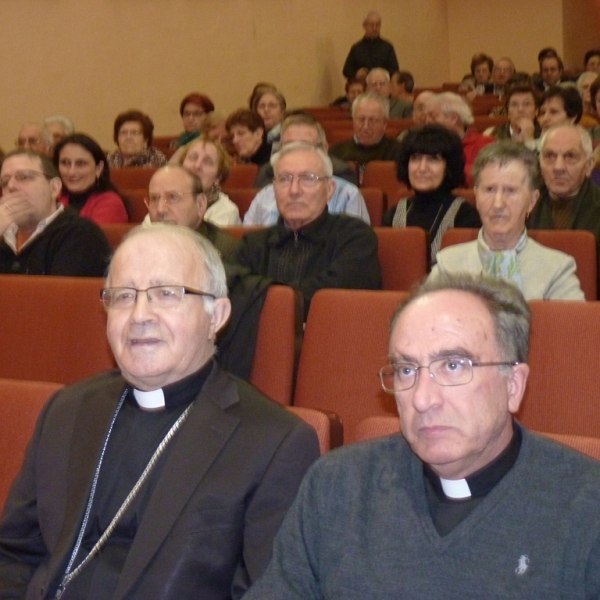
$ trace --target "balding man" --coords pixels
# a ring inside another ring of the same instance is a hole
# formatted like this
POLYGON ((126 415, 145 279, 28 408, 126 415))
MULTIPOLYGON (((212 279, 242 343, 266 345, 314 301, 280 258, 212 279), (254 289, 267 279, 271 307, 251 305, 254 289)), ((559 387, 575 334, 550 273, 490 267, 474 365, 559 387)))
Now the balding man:
POLYGON ((15 143, 16 148, 22 150, 29 150, 43 155, 52 158, 53 154, 53 148, 54 144, 53 137, 49 130, 43 125, 39 123, 27 123, 20 128, 15 143))
MULTIPOLYGON (((424 284, 404 301, 393 318, 389 343, 389 364, 380 370, 382 388, 395 397, 402 432, 327 454, 311 467, 277 536, 269 568, 243 600, 301 600, 460 599, 473 598, 526 600, 595 599, 600 598, 600 463, 524 429, 514 418, 526 389, 530 308, 516 287, 506 282, 462 275, 424 284)), ((550 368, 567 369, 563 364, 553 364, 550 368)))
POLYGON ((212 244, 186 227, 160 225, 135 229, 116 250, 101 298, 107 312, 107 336, 119 368, 66 388, 49 401, 40 418, 20 472, 10 492, 0 523, 0 597, 4 598, 174 600, 201 598, 205 600, 239 599, 268 564, 272 542, 303 475, 319 453, 315 432, 248 384, 222 370, 214 357, 216 335, 228 319, 230 309, 223 266, 212 244))
POLYGON ((369 72, 366 79, 367 91, 377 94, 389 102, 389 118, 410 118, 412 115, 413 107, 411 102, 399 99, 391 95, 391 80, 390 75, 387 70, 380 68, 375 68, 369 72))
POLYGON ((365 33, 363 39, 353 45, 344 64, 343 73, 346 78, 355 78, 364 80, 368 72, 375 67, 381 67, 387 70, 390 74, 399 69, 398 63, 393 45, 380 37, 381 23, 381 16, 375 11, 370 11, 362 22, 365 33))
POLYGON ((485 94, 493 94, 500 97, 506 94, 508 81, 515 75, 516 71, 515 65, 511 59, 507 57, 502 57, 496 61, 493 67, 491 82, 485 85, 485 94))
POLYGON ((457 94, 450 92, 446 92, 432 96, 426 103, 426 122, 439 124, 458 134, 461 139, 465 156, 465 174, 469 188, 473 183, 471 174, 474 163, 478 153, 483 147, 494 142, 495 138, 483 135, 470 126, 474 123, 472 111, 465 100, 457 94))

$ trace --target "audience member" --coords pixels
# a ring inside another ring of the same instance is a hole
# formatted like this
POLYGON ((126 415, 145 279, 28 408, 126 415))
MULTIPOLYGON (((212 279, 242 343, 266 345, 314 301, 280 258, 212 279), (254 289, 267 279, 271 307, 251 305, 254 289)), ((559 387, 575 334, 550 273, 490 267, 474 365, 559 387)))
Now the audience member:
POLYGON ((166 156, 159 150, 152 146, 154 125, 149 116, 138 110, 129 110, 117 116, 114 123, 113 138, 119 149, 107 154, 109 168, 138 167, 152 168, 163 166, 167 161, 166 156))
POLYGON ((472 186, 471 170, 478 152, 487 145, 495 141, 493 137, 483 135, 470 126, 475 122, 470 107, 462 97, 452 92, 445 92, 434 96, 427 101, 426 110, 427 115, 426 119, 427 123, 435 123, 443 126, 454 132, 461 138, 465 159, 465 174, 468 187, 472 186))
POLYGON ((352 112, 354 135, 353 139, 345 142, 340 142, 332 147, 330 153, 343 160, 356 162, 360 171, 359 184, 362 180, 362 174, 367 163, 373 160, 396 160, 399 146, 397 141, 384 135, 388 121, 389 113, 388 102, 377 94, 366 92, 355 99, 352 108, 352 112))
POLYGON ((586 71, 590 71, 594 72, 598 75, 600 75, 600 49, 593 49, 585 53, 584 59, 584 66, 586 71))
POLYGON ((74 132, 74 126, 71 119, 63 115, 51 115, 53 116, 46 117, 43 122, 44 127, 51 133, 53 140, 53 144, 54 146, 64 138, 73 134, 74 132))
POLYGON ((204 94, 193 92, 184 97, 180 104, 179 112, 182 119, 184 130, 176 142, 177 147, 183 146, 199 136, 203 125, 208 115, 214 111, 214 104, 210 98, 204 94))
POLYGON ((506 98, 508 121, 498 126, 490 128, 483 133, 500 140, 510 139, 514 141, 523 143, 533 149, 536 141, 541 134, 541 128, 536 119, 537 109, 537 97, 533 88, 525 84, 517 84, 509 88, 506 98))
POLYGON ((599 124, 598 122, 597 115, 591 95, 591 86, 598 78, 598 74, 591 71, 587 71, 580 75, 576 83, 577 89, 582 99, 583 107, 583 114, 579 122, 581 126, 587 129, 591 129, 599 124))
POLYGON ((308 313, 311 299, 319 288, 381 289, 381 275, 377 252, 377 239, 372 229, 361 219, 342 214, 329 214, 327 204, 335 190, 331 161, 322 149, 306 143, 292 143, 284 146, 273 158, 275 196, 280 217, 276 225, 244 236, 238 259, 239 263, 247 267, 255 274, 270 277, 280 282, 299 288, 304 296, 304 318, 308 313))
POLYGON ((275 90, 267 90, 255 96, 253 109, 260 115, 263 120, 266 132, 266 138, 268 143, 272 144, 280 141, 281 127, 281 123, 285 114, 286 104, 285 98, 279 91, 275 90))
POLYGON ((22 597, 43 594, 50 598, 89 598, 94 595, 180 600, 187 597, 239 599, 268 564, 274 537, 304 473, 319 453, 315 431, 241 380, 222 370, 214 359, 216 334, 227 320, 230 310, 223 266, 211 243, 186 228, 160 225, 135 229, 115 252, 102 297, 108 316, 107 335, 120 371, 110 371, 60 391, 46 407, 0 521, 0 572, 5 594, 22 597))
POLYGON ((218 141, 202 136, 186 145, 177 158, 173 157, 170 164, 180 164, 200 178, 208 206, 204 215, 204 219, 213 223, 218 226, 230 226, 240 225, 241 221, 238 207, 221 189, 220 185, 227 179, 232 163, 232 159, 225 149, 218 141))
POLYGON ((590 231, 600 240, 600 189, 589 179, 594 163, 591 139, 586 130, 577 125, 561 125, 552 128, 542 136, 540 147, 540 167, 545 186, 541 191, 540 198, 528 219, 527 226, 531 229, 582 229, 590 231))
POLYGON ((471 75, 463 78, 459 90, 467 92, 467 97, 471 100, 478 95, 483 95, 487 93, 493 85, 492 80, 492 75, 494 64, 493 59, 489 56, 483 53, 477 53, 472 56, 470 67, 471 75), (488 85, 488 91, 485 90, 488 85))
POLYGON ((390 75, 387 70, 380 68, 373 68, 366 77, 367 91, 378 95, 388 101, 389 105, 389 118, 411 118, 413 107, 411 102, 401 100, 391 96, 391 90, 390 75))
POLYGON ((207 197, 204 191, 201 179, 191 171, 179 165, 168 165, 157 170, 150 180, 147 201, 148 215, 143 223, 166 223, 180 225, 194 230, 208 239, 219 252, 222 259, 225 263, 233 263, 240 242, 209 221, 205 220, 205 215, 207 211, 207 197))
POLYGON ((47 156, 48 158, 52 158, 53 150, 53 137, 49 130, 43 125, 39 123, 26 123, 20 129, 15 144, 16 148, 22 150, 27 150, 47 156))
POLYGON ((256 97, 269 90, 275 90, 277 89, 275 85, 271 83, 267 82, 258 82, 254 87, 249 98, 248 103, 248 108, 252 110, 255 103, 256 97))
POLYGON ((337 98, 331 103, 331 106, 338 106, 341 108, 346 108, 350 109, 354 100, 365 91, 365 83, 363 80, 359 80, 352 78, 346 79, 345 90, 345 95, 337 98))
MULTIPOLYGON (((594 81, 590 87, 590 99, 594 110, 596 115, 600 118, 600 75, 594 81)), ((600 124, 591 129, 590 133, 594 142, 600 139, 600 124)))
POLYGON ((538 90, 543 91, 550 87, 558 85, 561 81, 564 69, 563 63, 560 57, 555 53, 553 54, 549 51, 541 55, 539 62, 541 80, 537 82, 538 90))
POLYGON ((415 100, 413 106, 413 113, 412 117, 414 122, 417 126, 426 124, 427 115, 426 110, 426 105, 429 99, 433 97, 435 93, 429 90, 425 90, 418 95, 415 100))
POLYGON ((4 236, 0 244, 0 273, 11 274, 102 277, 105 271, 110 250, 106 239, 99 227, 90 220, 82 218, 73 211, 67 210, 57 202, 61 189, 61 182, 58 172, 46 156, 24 149, 17 149, 7 154, 0 169, 0 186, 2 193, 0 200, 0 235, 4 236))
POLYGON ((365 33, 363 39, 353 45, 346 59, 343 69, 343 75, 347 78, 365 79, 368 72, 372 69, 378 67, 386 69, 389 74, 400 70, 393 45, 380 37, 381 17, 376 11, 370 11, 362 22, 365 33))
POLYGON ((504 140, 484 148, 477 157, 473 170, 477 208, 483 224, 476 241, 450 246, 437 253, 437 264, 433 267, 430 278, 436 279, 442 274, 455 274, 463 272, 506 280, 519 288, 526 300, 544 299, 585 300, 576 273, 576 264, 572 256, 543 246, 528 237, 524 222, 538 200, 541 181, 537 155, 522 145, 508 140, 504 140))
POLYGON ((517 288, 505 282, 464 275, 426 282, 401 304, 392 322, 389 346, 389 364, 380 371, 383 390, 395 396, 402 433, 326 453, 308 472, 275 540, 273 556, 267 570, 243 600, 317 600, 325 597, 358 600, 381 598, 594 598, 600 596, 600 524, 596 516, 600 488, 600 464, 523 428, 513 417, 522 402, 528 375, 529 306, 517 288))
MULTIPOLYGON (((336 187, 333 195, 328 202, 328 213, 344 213, 354 215, 363 219, 366 223, 370 224, 370 218, 363 198, 359 190, 353 183, 349 183, 347 175, 349 170, 356 182, 355 175, 346 162, 341 160, 334 156, 330 156, 333 170, 333 180, 336 187)), ((273 183, 274 173, 272 164, 262 166, 255 184, 255 188, 263 186, 254 199, 244 217, 244 225, 275 225, 279 216, 273 183)), ((313 146, 327 152, 328 147, 324 130, 318 121, 308 113, 294 113, 286 117, 283 121, 281 139, 282 146, 295 142, 302 142, 313 146)))
POLYGON ((515 66, 512 60, 507 57, 501 57, 493 66, 491 82, 485 85, 485 94, 493 94, 499 97, 503 97, 507 90, 507 84, 510 78, 514 76, 516 72, 515 66))
POLYGON ((403 100, 408 102, 412 105, 414 102, 414 79, 412 74, 408 71, 396 71, 391 76, 390 82, 391 88, 391 96, 399 100, 403 100))
POLYGON ((272 146, 266 139, 265 126, 262 117, 255 111, 241 108, 229 115, 226 122, 226 127, 228 134, 231 138, 237 160, 243 163, 253 163, 261 166, 270 160, 272 146))
POLYGON ((464 168, 465 161, 460 138, 455 133, 440 125, 426 125, 409 130, 401 143, 398 164, 398 179, 414 191, 414 196, 402 199, 384 215, 383 225, 395 227, 417 226, 424 229, 429 235, 431 260, 434 264, 445 230, 454 227, 480 227, 481 223, 477 211, 462 198, 453 196, 452 189, 464 186, 465 181, 464 168))
POLYGON ((543 134, 554 126, 566 124, 576 124, 580 121, 583 111, 583 105, 581 97, 576 89, 573 87, 554 86, 547 89, 544 93, 541 100, 538 119, 543 134))
POLYGON ((126 223, 129 219, 124 203, 111 181, 106 155, 97 142, 88 135, 77 133, 64 138, 55 146, 53 162, 59 173, 62 183, 62 193, 59 198, 59 202, 75 211, 82 217, 90 219, 99 225, 107 223, 126 223))
POLYGON ((214 112, 210 112, 206 117, 201 129, 201 135, 205 136, 214 141, 217 141, 223 144, 227 137, 227 132, 225 124, 226 120, 222 114, 214 112))

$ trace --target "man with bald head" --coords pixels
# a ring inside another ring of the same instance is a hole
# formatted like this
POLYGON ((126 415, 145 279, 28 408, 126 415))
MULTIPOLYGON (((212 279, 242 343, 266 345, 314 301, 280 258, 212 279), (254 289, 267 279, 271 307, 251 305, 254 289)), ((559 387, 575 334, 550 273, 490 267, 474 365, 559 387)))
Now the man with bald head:
POLYGON ((218 249, 224 262, 232 262, 239 246, 239 242, 234 238, 209 221, 204 221, 204 215, 207 209, 207 198, 204 192, 200 178, 190 171, 179 165, 169 165, 156 170, 150 181, 147 203, 148 213, 144 223, 168 223, 180 225, 194 230, 209 240, 218 249))
POLYGON ((377 67, 381 67, 387 70, 389 74, 399 70, 398 63, 393 45, 380 37, 381 23, 381 16, 375 11, 370 11, 362 22, 365 33, 363 39, 353 45, 344 64, 343 73, 346 78, 354 78, 364 80, 370 70, 377 67))
POLYGON ((209 241, 187 228, 171 224, 133 229, 116 251, 101 296, 107 315, 107 337, 119 368, 67 387, 50 400, 40 418, 21 469, 10 492, 0 523, 0 598, 125 599, 136 600, 239 599, 264 569, 271 555, 272 542, 303 475, 319 453, 316 432, 247 384, 223 371, 214 357, 216 335, 229 318, 230 308, 223 264, 209 241))
POLYGON ((27 123, 20 128, 15 143, 16 148, 23 150, 29 150, 46 156, 51 159, 53 155, 53 147, 54 143, 52 134, 45 126, 40 123, 27 123))
POLYGON ((600 597, 600 463, 528 431, 514 419, 523 398, 528 376, 529 305, 512 283, 463 274, 426 282, 402 303, 392 321, 389 342, 389 364, 379 371, 383 389, 395 397, 401 433, 350 446, 324 456, 311 467, 276 538, 270 566, 243 600, 298 600, 463 599, 470 598, 531 600, 600 597))

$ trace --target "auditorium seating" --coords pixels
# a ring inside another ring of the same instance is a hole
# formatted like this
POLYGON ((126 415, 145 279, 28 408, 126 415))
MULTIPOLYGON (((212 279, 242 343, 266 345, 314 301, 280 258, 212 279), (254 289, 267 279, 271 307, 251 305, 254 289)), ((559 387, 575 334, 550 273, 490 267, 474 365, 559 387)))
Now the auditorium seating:
MULTIPOLYGON (((528 236, 542 245, 561 251, 574 257, 577 267, 577 272, 586 300, 597 300, 597 276, 598 278, 596 241, 593 233, 583 230, 528 230, 528 236)), ((470 242, 477 238, 478 230, 465 228, 452 228, 445 232, 442 241, 442 248, 456 244, 470 242)))
POLYGON ((397 291, 406 291, 424 278, 428 270, 428 248, 426 232, 421 228, 415 227, 399 228, 379 227, 374 229, 378 239, 378 257, 381 266, 384 290, 397 291))
POLYGON ((243 221, 244 216, 248 210, 252 201, 260 190, 252 187, 246 188, 230 188, 226 190, 226 193, 233 202, 235 203, 239 210, 240 217, 243 221))
POLYGON ((122 194, 129 216, 130 223, 141 223, 149 212, 145 204, 145 200, 148 194, 148 188, 137 188, 133 188, 123 191, 122 194))
POLYGON ((288 406, 287 409, 293 414, 302 419, 316 430, 319 441, 321 455, 331 450, 342 445, 343 441, 343 427, 340 417, 334 413, 320 410, 294 406, 288 406))
POLYGON ((254 182, 258 173, 258 165, 251 163, 239 163, 233 165, 226 180, 221 183, 221 187, 227 194, 226 190, 244 188, 251 188, 254 184, 254 182))
POLYGON ((395 161, 370 161, 366 166, 364 171, 361 186, 368 188, 379 188, 386 194, 387 200, 387 208, 391 207, 390 200, 392 197, 396 199, 396 204, 400 197, 412 196, 412 192, 408 189, 406 185, 398 180, 396 175, 397 167, 395 161))
POLYGON ((103 224, 100 226, 108 241, 110 248, 114 251, 121 242, 126 234, 138 225, 137 223, 113 223, 109 224, 103 224))
POLYGON ((35 424, 39 414, 49 397, 64 386, 56 383, 7 379, 0 379, 0 507, 3 506, 13 481, 21 467, 27 445, 33 433, 35 424))
POLYGON ((106 338, 106 316, 100 300, 100 292, 104 281, 100 278, 0 275, 0 305, 2 309, 2 337, 3 353, 0 363, 0 377, 29 380, 52 381, 66 384, 114 367, 115 363, 106 338))
POLYGON ((149 181, 158 168, 127 167, 129 168, 110 168, 110 178, 113 184, 121 194, 126 194, 127 191, 133 189, 145 189, 147 192, 149 181))
POLYGON ((394 414, 396 410, 394 398, 382 390, 378 375, 379 369, 387 363, 390 320, 398 303, 407 295, 403 292, 326 289, 317 292, 313 297, 305 329, 293 405, 336 412, 341 417, 344 428, 344 442, 355 441, 357 424, 368 416, 394 414))

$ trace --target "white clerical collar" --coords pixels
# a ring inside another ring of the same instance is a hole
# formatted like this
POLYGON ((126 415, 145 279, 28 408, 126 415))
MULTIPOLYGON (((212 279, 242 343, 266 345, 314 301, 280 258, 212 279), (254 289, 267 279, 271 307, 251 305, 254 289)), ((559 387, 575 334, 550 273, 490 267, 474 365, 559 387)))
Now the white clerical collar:
POLYGON ((142 391, 137 389, 133 389, 133 393, 136 401, 140 408, 144 410, 157 410, 165 407, 165 397, 162 388, 151 391, 142 391))
POLYGON ((444 493, 448 498, 457 499, 471 498, 471 492, 468 483, 466 479, 454 480, 449 480, 440 478, 440 480, 444 493))

